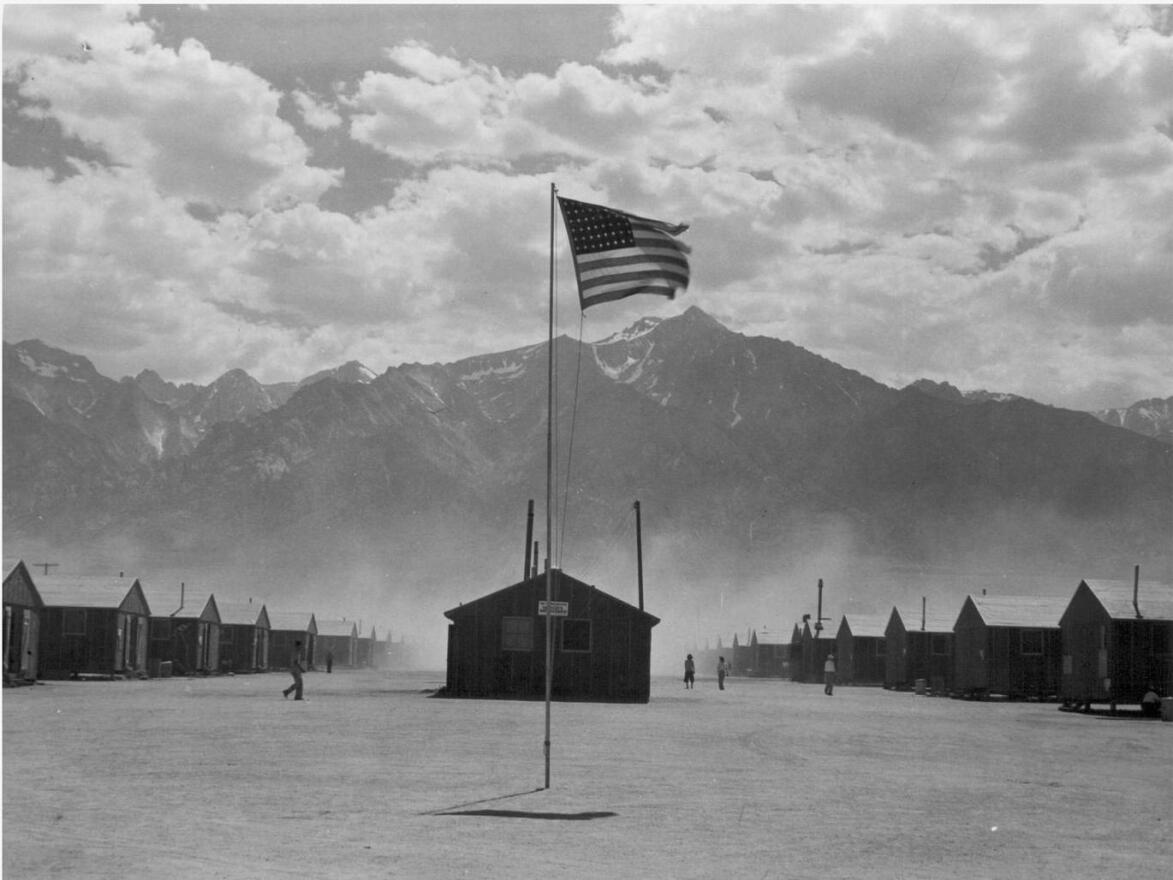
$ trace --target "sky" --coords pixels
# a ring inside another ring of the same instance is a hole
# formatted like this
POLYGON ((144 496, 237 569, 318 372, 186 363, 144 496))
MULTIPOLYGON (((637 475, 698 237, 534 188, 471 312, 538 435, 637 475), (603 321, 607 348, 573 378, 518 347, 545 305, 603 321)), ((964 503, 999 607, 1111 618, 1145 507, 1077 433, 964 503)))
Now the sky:
POLYGON ((169 381, 206 383, 237 367, 263 382, 289 381, 356 359, 376 372, 401 364, 443 362, 542 342, 547 334, 551 238, 550 192, 689 226, 692 282, 675 300, 643 295, 579 312, 565 232, 554 227, 557 331, 598 340, 646 315, 668 317, 697 305, 737 333, 784 339, 896 388, 922 377, 1078 409, 1102 409, 1173 394, 1173 8, 1136 6, 446 5, 212 5, 196 7, 6 5, 3 10, 3 336, 9 343, 34 338, 86 357, 112 378, 153 369, 169 381))

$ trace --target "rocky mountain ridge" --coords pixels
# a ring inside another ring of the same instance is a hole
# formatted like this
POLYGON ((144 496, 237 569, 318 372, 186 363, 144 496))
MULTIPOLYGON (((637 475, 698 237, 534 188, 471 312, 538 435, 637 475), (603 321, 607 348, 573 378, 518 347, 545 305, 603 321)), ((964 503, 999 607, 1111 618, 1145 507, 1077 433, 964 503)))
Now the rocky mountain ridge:
MULTIPOLYGON (((999 394, 968 395, 926 381, 896 390, 785 341, 736 334, 695 307, 676 319, 645 320, 597 344, 558 338, 557 470, 561 553, 571 547, 568 567, 588 567, 613 544, 615 529, 637 498, 656 529, 660 562, 684 574, 739 569, 760 577, 800 557, 833 554, 965 567, 992 559, 1061 560, 1068 564, 1167 557, 1168 526, 1173 520, 1173 447, 1082 414, 999 394)), ((546 344, 443 364, 405 364, 378 375, 356 363, 297 382, 265 387, 237 369, 205 387, 170 384, 148 370, 120 382, 102 377, 88 361, 37 343, 4 344, 4 513, 7 544, 102 547, 176 565, 258 565, 275 577, 313 579, 362 563, 421 583, 519 570, 521 515, 527 498, 545 498, 546 344)))

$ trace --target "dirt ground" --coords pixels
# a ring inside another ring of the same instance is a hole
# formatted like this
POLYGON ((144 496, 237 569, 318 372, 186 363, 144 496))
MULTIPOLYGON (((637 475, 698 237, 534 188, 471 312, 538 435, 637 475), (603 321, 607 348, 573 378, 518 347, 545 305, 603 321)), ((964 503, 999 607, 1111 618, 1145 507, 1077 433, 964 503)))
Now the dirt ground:
POLYGON ((828 698, 819 685, 733 678, 724 692, 705 679, 689 692, 676 680, 655 679, 649 705, 552 704, 551 788, 544 790, 544 703, 434 699, 442 674, 339 671, 306 675, 306 702, 283 701, 284 674, 120 682, 52 682, 3 693, 3 874, 5 878, 442 878, 928 878, 1123 878, 1164 876, 1173 860, 1173 723, 1059 712, 1054 704, 977 703, 843 686, 828 698))

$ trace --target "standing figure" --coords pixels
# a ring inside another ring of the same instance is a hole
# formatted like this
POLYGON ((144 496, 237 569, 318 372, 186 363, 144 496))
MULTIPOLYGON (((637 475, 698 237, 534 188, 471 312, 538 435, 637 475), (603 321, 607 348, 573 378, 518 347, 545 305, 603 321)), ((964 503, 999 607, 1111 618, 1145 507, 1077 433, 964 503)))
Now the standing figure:
POLYGON ((1150 683, 1146 692, 1143 696, 1141 702, 1141 712, 1143 716, 1153 718, 1160 717, 1161 713, 1161 698, 1159 694, 1152 683, 1150 683))
POLYGON ((833 651, 827 655, 824 666, 824 680, 825 688, 824 690, 826 695, 832 695, 835 682, 836 671, 835 657, 833 651))
POLYGON ((332 650, 328 650, 326 655, 326 659, 327 673, 332 673, 333 659, 334 661, 332 650))
POLYGON ((692 654, 688 654, 685 661, 684 682, 686 689, 693 688, 695 676, 695 665, 692 654))
POLYGON ((293 679, 292 684, 287 688, 283 690, 283 697, 287 699, 290 693, 295 693, 294 700, 303 700, 303 682, 302 675, 304 671, 301 665, 301 642, 297 641, 291 655, 289 667, 289 671, 293 679))
POLYGON ((724 684, 728 669, 726 663, 725 659, 722 655, 719 659, 717 670, 718 680, 718 685, 720 690, 724 690, 724 684))

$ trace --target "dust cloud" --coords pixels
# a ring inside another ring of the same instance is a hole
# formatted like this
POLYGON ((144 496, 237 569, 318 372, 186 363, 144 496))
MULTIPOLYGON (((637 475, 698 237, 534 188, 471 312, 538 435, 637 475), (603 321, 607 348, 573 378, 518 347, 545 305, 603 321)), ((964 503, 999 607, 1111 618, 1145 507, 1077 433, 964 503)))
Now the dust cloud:
MULTIPOLYGON (((1142 565, 1142 580, 1173 583, 1173 554, 1130 540, 1128 523, 1104 527, 1098 540, 1088 541, 1089 526, 1041 505, 1018 504, 936 523, 917 522, 898 553, 878 553, 877 526, 831 512, 812 519, 809 526, 767 529, 755 523, 666 527, 654 517, 644 519, 642 531, 644 609, 661 620, 653 631, 653 673, 676 674, 686 653, 746 640, 752 632, 786 641, 805 614, 817 618, 820 578, 825 635, 833 636, 844 614, 889 615, 894 607, 919 614, 923 601, 934 614, 957 615, 967 594, 1069 596, 1083 578, 1131 579, 1133 564, 1142 565)), ((3 546, 6 571, 22 557, 35 577, 41 562, 55 563, 52 574, 126 574, 161 592, 185 582, 189 591, 213 593, 220 601, 265 603, 271 610, 312 612, 317 618, 356 620, 362 632, 403 645, 402 661, 417 669, 440 670, 445 666, 448 622, 443 612, 521 580, 524 566, 525 502, 495 518, 474 518, 459 510, 410 518, 364 531, 325 528, 308 534, 275 534, 249 542, 198 541, 160 546, 158 542, 116 535, 81 546, 24 541, 3 546)), ((634 606, 640 599, 634 520, 625 509, 591 539, 570 533, 558 543, 554 566, 634 606)))

